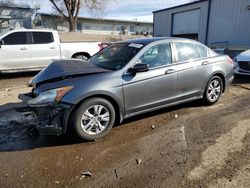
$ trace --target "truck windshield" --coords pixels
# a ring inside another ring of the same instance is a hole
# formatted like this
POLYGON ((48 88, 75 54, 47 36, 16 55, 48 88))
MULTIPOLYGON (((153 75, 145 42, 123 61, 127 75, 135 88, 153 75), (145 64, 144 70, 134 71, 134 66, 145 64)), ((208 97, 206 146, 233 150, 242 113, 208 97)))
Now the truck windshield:
POLYGON ((119 70, 125 66, 140 50, 140 49, 144 46, 140 44, 122 43, 117 43, 110 46, 99 52, 93 56, 89 59, 89 62, 101 67, 104 68, 112 70, 119 70))

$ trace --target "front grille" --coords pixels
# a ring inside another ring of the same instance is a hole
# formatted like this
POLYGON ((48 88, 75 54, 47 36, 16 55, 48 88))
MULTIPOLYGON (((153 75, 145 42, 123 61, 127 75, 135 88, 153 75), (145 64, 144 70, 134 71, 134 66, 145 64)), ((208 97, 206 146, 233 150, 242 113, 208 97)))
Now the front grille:
POLYGON ((250 71, 250 61, 248 62, 247 62, 242 61, 238 62, 238 64, 240 68, 245 70, 250 71))

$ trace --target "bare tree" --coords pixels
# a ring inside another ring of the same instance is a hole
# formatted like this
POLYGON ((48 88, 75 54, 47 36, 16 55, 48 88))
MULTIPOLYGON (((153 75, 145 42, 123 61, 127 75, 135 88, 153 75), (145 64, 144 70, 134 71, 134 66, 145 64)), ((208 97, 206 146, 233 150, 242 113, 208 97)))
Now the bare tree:
POLYGON ((77 20, 79 12, 81 8, 85 8, 92 11, 101 11, 105 8, 108 3, 109 0, 51 0, 49 1, 53 4, 53 8, 57 11, 65 18, 66 18, 69 24, 69 31, 76 31, 77 27, 77 20))

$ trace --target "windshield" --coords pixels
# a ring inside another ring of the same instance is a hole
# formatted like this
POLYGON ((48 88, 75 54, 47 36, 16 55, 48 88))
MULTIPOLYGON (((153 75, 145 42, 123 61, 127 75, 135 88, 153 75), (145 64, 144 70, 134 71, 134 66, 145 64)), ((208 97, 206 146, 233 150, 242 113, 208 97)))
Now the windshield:
POLYGON ((99 52, 89 59, 89 62, 101 67, 104 68, 112 70, 119 70, 125 66, 140 50, 143 46, 142 44, 124 43, 117 43, 110 46, 99 52))

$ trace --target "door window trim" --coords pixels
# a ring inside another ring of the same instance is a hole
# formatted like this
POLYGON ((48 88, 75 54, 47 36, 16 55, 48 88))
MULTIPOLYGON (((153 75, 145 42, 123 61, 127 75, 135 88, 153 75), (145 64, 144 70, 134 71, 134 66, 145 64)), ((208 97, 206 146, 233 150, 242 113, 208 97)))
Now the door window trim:
POLYGON ((138 54, 137 55, 129 67, 124 71, 123 75, 132 74, 128 72, 136 63, 139 58, 149 49, 154 46, 162 44, 167 43, 170 45, 171 63, 165 65, 149 68, 150 69, 146 72, 150 72, 149 71, 161 68, 168 67, 174 65, 174 61, 173 57, 174 58, 173 54, 172 41, 157 41, 157 43, 152 43, 147 45, 145 49, 144 49, 142 53, 138 54))
POLYGON ((32 43, 30 44, 35 45, 40 45, 51 44, 55 42, 54 36, 52 32, 48 32, 38 31, 30 31, 30 33, 29 31, 32 43), (49 33, 51 34, 53 41, 52 41, 48 43, 47 42, 45 43, 35 43, 34 37, 33 34, 34 32, 49 33))
MULTIPOLYGON (((153 45, 155 46, 161 44, 162 44, 166 43, 164 44, 168 43, 170 48, 170 57, 171 55, 170 59, 170 63, 168 64, 163 65, 149 68, 149 71, 152 70, 158 69, 166 67, 173 65, 173 53, 171 52, 173 52, 172 48, 171 41, 167 42, 164 42, 153 45)), ((151 47, 153 47, 152 45, 151 47)))
POLYGON ((28 41, 29 36, 28 38, 28 33, 25 31, 15 31, 17 32, 13 32, 3 37, 2 39, 4 42, 4 38, 9 36, 10 35, 20 33, 25 33, 26 38, 25 42, 26 40, 25 44, 8 44, 4 43, 3 45, 10 46, 15 46, 20 45, 18 46, 23 45, 29 45, 29 39, 28 41))

